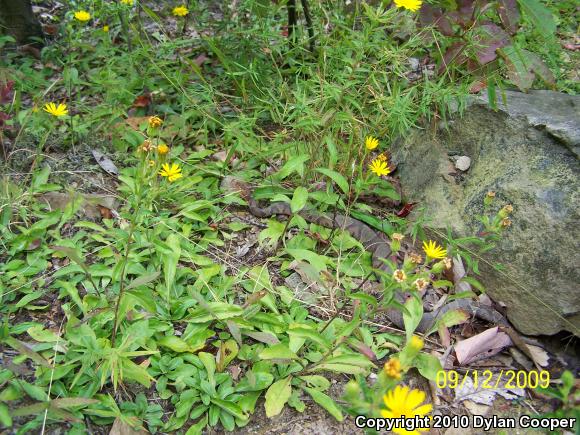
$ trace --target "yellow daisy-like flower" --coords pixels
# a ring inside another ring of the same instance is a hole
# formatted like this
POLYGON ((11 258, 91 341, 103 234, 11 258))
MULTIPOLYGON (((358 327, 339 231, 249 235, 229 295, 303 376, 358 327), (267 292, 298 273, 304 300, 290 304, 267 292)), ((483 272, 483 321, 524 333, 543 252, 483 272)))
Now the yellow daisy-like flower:
POLYGON ((402 7, 413 12, 415 12, 419 10, 422 4, 422 0, 394 0, 395 5, 400 8, 401 7, 402 7))
POLYGON ((172 12, 175 16, 183 17, 187 15, 188 15, 189 11, 187 7, 182 5, 182 6, 175 7, 172 12))
POLYGON ((78 20, 78 21, 85 22, 89 21, 91 18, 91 14, 83 10, 81 10, 74 13, 74 18, 78 20))
POLYGON ((423 249, 427 256, 434 259, 441 259, 446 257, 447 255, 447 251, 440 246, 434 241, 429 240, 429 243, 425 242, 423 242, 423 249))
POLYGON ((168 153, 170 149, 169 148, 166 144, 162 143, 163 144, 158 145, 157 150, 158 154, 163 155, 167 154, 168 153))
POLYGON ((400 283, 403 282, 407 279, 407 277, 404 271, 400 269, 396 269, 393 274, 393 278, 398 282, 400 283))
MULTIPOLYGON (((402 386, 398 385, 396 388, 388 392, 383 398, 384 403, 388 409, 386 410, 381 410, 381 415, 386 418, 396 418, 403 417, 410 419, 416 416, 423 416, 431 412, 433 408, 431 404, 422 404, 426 397, 425 392, 415 389, 411 390, 406 386, 402 386)), ((394 428, 393 432, 399 434, 414 435, 418 435, 422 432, 428 431, 428 429, 418 428, 412 431, 408 431, 403 428, 394 428)))
POLYGON ((410 346, 413 350, 417 351, 421 350, 424 346, 424 340, 419 337, 415 335, 413 335, 409 343, 410 346))
POLYGON ((121 3, 126 5, 131 6, 134 4, 134 0, 120 0, 121 3))
POLYGON ((374 159, 369 166, 370 170, 378 176, 388 175, 390 173, 390 169, 388 168, 388 164, 386 161, 382 161, 378 159, 374 159))
POLYGON ((157 128, 161 126, 163 122, 158 116, 152 116, 148 118, 148 123, 151 128, 157 128))
POLYGON ((46 103, 43 110, 56 117, 60 117, 64 116, 68 114, 67 106, 64 104, 59 103, 57 106, 56 104, 52 102, 50 103, 46 103))
POLYGON ((110 29, 108 25, 104 25, 103 28, 103 32, 108 33, 110 29))
POLYGON ((365 140, 365 145, 368 150, 372 150, 376 148, 379 144, 379 143, 378 139, 372 136, 367 136, 365 140))
POLYGON ((394 357, 390 359, 385 363, 384 367, 384 371, 386 375, 397 380, 401 379, 401 364, 399 360, 399 359, 394 357))
POLYGON ((170 165, 166 163, 162 165, 162 170, 159 171, 159 175, 160 175, 167 178, 169 182, 172 182, 182 177, 183 176, 181 172, 183 170, 178 166, 180 165, 173 163, 175 164, 170 165))

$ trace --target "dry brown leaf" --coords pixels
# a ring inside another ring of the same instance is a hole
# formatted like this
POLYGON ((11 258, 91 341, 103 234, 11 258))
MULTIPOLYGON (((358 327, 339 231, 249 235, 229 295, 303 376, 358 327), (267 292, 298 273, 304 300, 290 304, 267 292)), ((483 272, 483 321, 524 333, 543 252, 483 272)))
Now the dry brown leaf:
POLYGON ((91 150, 92 153, 99 166, 108 173, 115 175, 119 175, 119 172, 116 166, 111 159, 101 152, 97 150, 91 150))
MULTIPOLYGON (((131 426, 123 421, 118 417, 117 417, 114 422, 112 427, 108 435, 146 435, 150 433, 143 429, 136 429, 131 426)), ((137 424, 138 422, 137 417, 133 417, 137 424)), ((132 417, 127 417, 130 418, 132 417)))
POLYGON ((454 346, 459 365, 465 365, 478 360, 487 358, 498 353, 506 347, 512 345, 512 341, 506 333, 499 331, 499 327, 494 327, 472 337, 457 343, 454 346))

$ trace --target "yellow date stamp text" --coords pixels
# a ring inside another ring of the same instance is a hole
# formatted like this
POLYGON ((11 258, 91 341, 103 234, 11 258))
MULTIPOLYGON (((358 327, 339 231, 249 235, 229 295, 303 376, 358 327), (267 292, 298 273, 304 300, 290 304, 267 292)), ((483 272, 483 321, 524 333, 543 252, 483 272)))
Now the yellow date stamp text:
POLYGON ((544 370, 540 371, 506 370, 497 371, 485 370, 481 371, 477 370, 466 370, 464 374, 454 370, 438 370, 436 378, 436 384, 439 389, 449 388, 454 389, 463 388, 469 378, 475 389, 494 389, 499 388, 506 389, 519 388, 523 389, 527 388, 534 389, 539 387, 546 388, 550 385, 550 373, 544 370))

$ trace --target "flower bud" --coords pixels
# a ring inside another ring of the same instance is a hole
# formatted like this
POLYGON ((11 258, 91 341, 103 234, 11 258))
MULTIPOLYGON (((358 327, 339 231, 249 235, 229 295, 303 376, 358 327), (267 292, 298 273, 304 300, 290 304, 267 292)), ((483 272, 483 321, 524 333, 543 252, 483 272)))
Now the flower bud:
POLYGON ((513 206, 508 204, 509 205, 504 206, 498 213, 498 215, 501 219, 505 219, 510 214, 513 212, 513 206))
POLYGON ((488 191, 484 199, 484 205, 487 206, 491 205, 496 195, 497 194, 493 191, 488 191))

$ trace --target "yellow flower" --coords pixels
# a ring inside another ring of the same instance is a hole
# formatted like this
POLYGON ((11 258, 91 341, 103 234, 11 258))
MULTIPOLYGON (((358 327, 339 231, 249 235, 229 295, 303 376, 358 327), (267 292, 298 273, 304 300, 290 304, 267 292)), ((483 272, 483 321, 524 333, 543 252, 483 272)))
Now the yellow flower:
POLYGON ((108 33, 110 29, 108 25, 104 25, 103 28, 103 32, 108 33))
POLYGON ((401 7, 402 7, 411 11, 415 12, 419 10, 422 4, 422 0, 394 0, 395 5, 400 8, 401 7))
POLYGON ((149 164, 150 167, 153 167, 155 165, 155 161, 153 160, 149 160, 148 164, 149 164))
POLYGON ((162 165, 162 170, 159 171, 159 175, 164 176, 162 177, 167 177, 169 182, 172 182, 182 177, 183 176, 181 172, 182 171, 178 164, 172 164, 171 166, 167 163, 166 163, 162 165))
POLYGON ((173 15, 177 16, 182 17, 186 16, 189 12, 189 11, 186 6, 182 6, 175 7, 172 12, 173 12, 173 15))
POLYGON ((509 205, 504 206, 498 213, 499 217, 503 219, 513 212, 513 206, 508 204, 509 205))
POLYGON ((164 155, 168 153, 170 149, 169 148, 166 144, 163 143, 159 145, 158 144, 157 151, 160 155, 164 155))
POLYGON ((388 164, 386 161, 382 161, 378 159, 374 159, 369 166, 370 170, 378 176, 388 175, 390 173, 390 169, 388 168, 388 164))
POLYGON ((429 243, 425 242, 423 242, 423 249, 427 256, 434 259, 441 259, 447 256, 447 251, 440 246, 437 245, 436 242, 430 240, 429 243))
POLYGON ((495 198, 496 194, 496 192, 494 191, 488 191, 486 195, 487 197, 492 199, 495 198))
POLYGON ((134 4, 134 0, 120 0, 121 3, 126 5, 131 6, 134 4))
POLYGON ((400 283, 403 282, 407 279, 407 277, 404 271, 400 269, 396 269, 393 274, 393 278, 398 282, 400 283))
POLYGON ((418 290, 421 291, 425 289, 428 286, 429 282, 430 281, 420 278, 416 280, 415 281, 414 283, 418 290))
MULTIPOLYGON (((410 390, 409 387, 398 385, 396 388, 388 392, 383 398, 384 403, 388 409, 386 410, 381 410, 381 415, 385 418, 396 418, 403 417, 410 419, 416 416, 422 416, 431 412, 433 408, 431 404, 422 404, 426 397, 424 392, 416 389, 410 390)), ((408 431, 403 428, 394 428, 392 431, 398 434, 414 435, 418 435, 422 432, 428 431, 428 429, 418 428, 412 431, 408 431)))
POLYGON ((397 380, 401 379, 401 365, 399 359, 394 357, 394 358, 389 359, 389 361, 385 363, 384 367, 384 371, 386 375, 397 380))
POLYGON ((64 104, 60 104, 59 102, 58 107, 55 103, 51 102, 52 103, 47 103, 44 108, 44 112, 45 111, 52 115, 56 117, 59 117, 64 116, 68 114, 67 106, 64 104))
POLYGON ((418 351, 422 349, 424 345, 424 340, 419 337, 415 335, 413 335, 411 339, 409 344, 412 349, 416 351, 418 351))
POLYGON ((151 128, 157 128, 161 126, 163 122, 159 117, 155 116, 151 116, 148 120, 148 123, 151 128))
POLYGON ((377 159, 381 161, 385 161, 385 163, 388 159, 386 154, 382 153, 377 156, 377 159))
POLYGON ((377 147, 379 143, 378 139, 372 136, 367 136, 365 140, 365 145, 368 150, 372 150, 376 148, 377 147))
POLYGON ((74 16, 78 21, 85 22, 89 21, 91 19, 91 15, 88 12, 81 10, 74 13, 74 16))

